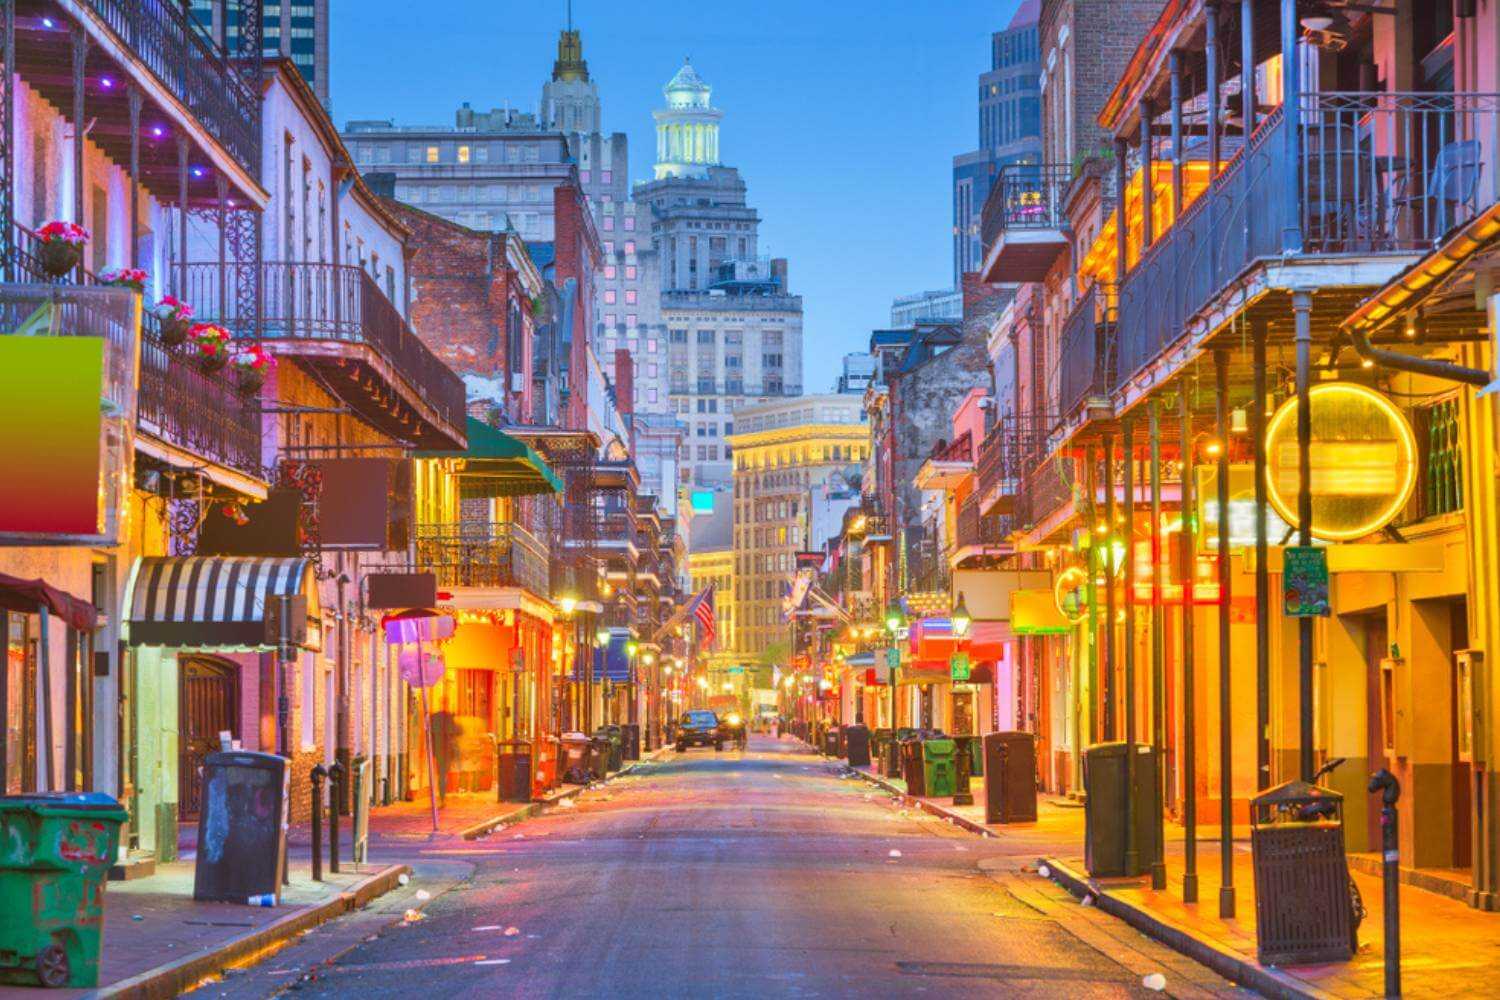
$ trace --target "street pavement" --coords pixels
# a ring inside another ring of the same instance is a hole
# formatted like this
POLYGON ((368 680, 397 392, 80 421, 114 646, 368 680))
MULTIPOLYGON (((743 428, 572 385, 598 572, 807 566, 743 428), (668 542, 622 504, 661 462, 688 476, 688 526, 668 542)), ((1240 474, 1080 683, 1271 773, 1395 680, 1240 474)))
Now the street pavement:
POLYGON ((415 881, 371 911, 345 919, 249 969, 202 989, 202 995, 238 998, 295 991, 298 996, 733 997, 935 996, 1086 997, 1155 996, 1142 977, 1161 972, 1169 996, 1238 996, 1224 980, 1084 906, 1024 868, 1035 856, 974 836, 936 818, 898 808, 893 799, 790 741, 754 736, 747 752, 698 750, 672 755, 477 842, 435 841, 414 851, 415 881), (461 861, 468 875, 452 876, 451 867, 461 861), (418 919, 403 919, 404 906, 417 909, 418 919))

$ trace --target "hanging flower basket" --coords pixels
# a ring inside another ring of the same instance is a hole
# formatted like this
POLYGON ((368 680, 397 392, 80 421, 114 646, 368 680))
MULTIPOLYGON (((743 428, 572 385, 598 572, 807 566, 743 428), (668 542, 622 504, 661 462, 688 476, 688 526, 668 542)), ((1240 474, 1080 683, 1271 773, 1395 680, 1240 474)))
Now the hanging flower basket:
POLYGON ((51 278, 60 279, 78 267, 81 260, 83 247, 90 237, 87 230, 73 222, 58 220, 47 223, 38 230, 37 235, 39 242, 37 253, 39 263, 45 273, 51 278))
POLYGON ((173 296, 165 295, 155 306, 151 307, 151 312, 159 319, 161 339, 168 347, 176 347, 186 343, 192 327, 193 308, 173 296))
POLYGON ((266 376, 276 365, 276 358, 260 344, 253 343, 234 349, 231 360, 235 368, 237 388, 242 395, 251 396, 258 394, 265 382, 266 376))
POLYGON ((99 276, 99 283, 106 286, 128 288, 138 293, 143 293, 148 279, 147 273, 143 269, 127 267, 120 267, 103 272, 99 276))
POLYGON ((188 339, 197 353, 198 361, 203 370, 212 373, 220 371, 230 362, 232 353, 230 333, 224 328, 214 324, 200 323, 192 326, 188 334, 188 339))

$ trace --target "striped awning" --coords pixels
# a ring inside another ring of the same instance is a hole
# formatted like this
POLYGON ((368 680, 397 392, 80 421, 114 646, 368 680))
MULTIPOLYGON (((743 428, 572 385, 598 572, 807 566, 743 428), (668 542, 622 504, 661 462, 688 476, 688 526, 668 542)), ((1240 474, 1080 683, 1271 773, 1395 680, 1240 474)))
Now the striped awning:
POLYGON ((274 648, 266 643, 265 615, 269 597, 303 595, 307 596, 308 648, 319 648, 321 613, 313 562, 300 557, 143 557, 136 561, 127 593, 129 645, 253 650, 268 651, 274 648))

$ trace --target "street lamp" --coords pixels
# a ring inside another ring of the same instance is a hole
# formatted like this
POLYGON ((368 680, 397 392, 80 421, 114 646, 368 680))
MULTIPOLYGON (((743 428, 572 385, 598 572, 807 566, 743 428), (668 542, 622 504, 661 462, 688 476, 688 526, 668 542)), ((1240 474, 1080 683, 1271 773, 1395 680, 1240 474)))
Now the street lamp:
POLYGON ((893 601, 887 608, 885 619, 886 627, 890 634, 890 643, 888 657, 889 680, 890 738, 888 742, 886 758, 886 777, 895 777, 899 770, 896 741, 897 703, 896 697, 897 673, 899 666, 898 634, 905 624, 905 615, 899 603, 893 601))
POLYGON ((578 598, 571 594, 564 594, 559 599, 559 607, 564 616, 571 617, 576 609, 578 604, 578 598))
POLYGON ((964 600, 964 596, 961 591, 958 596, 958 601, 951 614, 952 632, 955 637, 960 638, 966 636, 972 623, 972 618, 964 600))

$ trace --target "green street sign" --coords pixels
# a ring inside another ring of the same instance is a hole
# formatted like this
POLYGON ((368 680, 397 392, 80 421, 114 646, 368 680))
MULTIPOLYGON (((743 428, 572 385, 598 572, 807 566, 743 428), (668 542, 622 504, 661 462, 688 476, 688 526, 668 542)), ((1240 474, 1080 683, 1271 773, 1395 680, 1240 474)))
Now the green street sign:
POLYGON ((1326 548, 1307 546, 1288 546, 1283 552, 1284 614, 1293 617, 1326 617, 1330 615, 1329 588, 1329 576, 1326 548))
POLYGON ((958 682, 966 682, 971 678, 972 666, 968 653, 961 652, 953 654, 950 660, 951 680, 958 682))
POLYGON ((894 647, 886 649, 886 662, 887 666, 893 669, 899 667, 900 659, 900 654, 899 649, 894 647))
POLYGON ((727 673, 732 675, 737 674, 745 674, 745 667, 741 666, 732 666, 728 668, 727 673))

